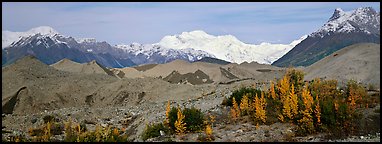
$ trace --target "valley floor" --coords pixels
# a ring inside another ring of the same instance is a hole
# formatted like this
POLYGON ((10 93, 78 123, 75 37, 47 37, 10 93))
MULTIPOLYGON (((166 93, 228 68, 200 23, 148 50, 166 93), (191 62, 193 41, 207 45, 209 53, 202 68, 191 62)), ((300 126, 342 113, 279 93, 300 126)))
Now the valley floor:
MULTIPOLYGON (((282 142, 286 141, 315 142, 326 142, 330 141, 347 142, 353 141, 360 142, 380 142, 380 130, 370 130, 370 133, 358 134, 341 139, 332 139, 325 133, 319 133, 302 137, 296 136, 295 131, 296 126, 291 123, 282 123, 278 122, 271 125, 259 125, 258 127, 254 124, 248 118, 244 117, 235 122, 231 121, 228 114, 230 108, 222 105, 221 104, 225 96, 229 96, 231 93, 228 89, 242 85, 249 85, 254 81, 245 81, 241 83, 235 83, 231 85, 218 85, 214 91, 200 97, 187 99, 186 97, 181 98, 182 100, 172 102, 171 106, 181 105, 185 107, 189 107, 194 106, 200 109, 206 114, 211 114, 216 116, 216 121, 213 126, 214 141, 219 142, 282 142)), ((111 125, 112 127, 125 128, 124 133, 128 134, 130 141, 143 141, 140 137, 144 129, 146 124, 156 122, 161 122, 165 119, 166 101, 157 103, 153 102, 146 103, 142 103, 136 106, 121 106, 91 107, 87 106, 66 108, 52 111, 46 111, 41 113, 28 115, 17 115, 13 114, 3 115, 2 120, 3 131, 2 140, 6 141, 10 135, 23 135, 29 138, 28 131, 31 128, 37 128, 43 124, 43 116, 52 115, 60 121, 65 122, 70 119, 79 123, 85 123, 88 130, 94 130, 97 123, 103 126, 111 125), (11 133, 3 133, 6 131, 11 133)), ((193 142, 197 141, 199 135, 203 135, 205 132, 197 132, 195 133, 188 133, 182 136, 174 135, 166 135, 146 140, 148 141, 182 141, 193 142)), ((364 110, 365 122, 374 124, 372 126, 380 125, 380 116, 379 112, 380 104, 375 107, 364 110)), ((60 141, 64 139, 64 134, 56 135, 51 138, 60 141)))

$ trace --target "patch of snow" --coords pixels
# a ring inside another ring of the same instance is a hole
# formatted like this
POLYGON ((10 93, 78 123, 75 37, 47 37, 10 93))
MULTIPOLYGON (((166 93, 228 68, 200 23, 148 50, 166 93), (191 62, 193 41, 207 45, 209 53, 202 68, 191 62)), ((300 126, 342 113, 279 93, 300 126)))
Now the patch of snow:
POLYGON ((41 41, 39 41, 35 44, 38 45, 42 44, 41 43, 41 41))
POLYGON ((95 38, 76 38, 75 40, 79 43, 96 43, 97 42, 95 38))

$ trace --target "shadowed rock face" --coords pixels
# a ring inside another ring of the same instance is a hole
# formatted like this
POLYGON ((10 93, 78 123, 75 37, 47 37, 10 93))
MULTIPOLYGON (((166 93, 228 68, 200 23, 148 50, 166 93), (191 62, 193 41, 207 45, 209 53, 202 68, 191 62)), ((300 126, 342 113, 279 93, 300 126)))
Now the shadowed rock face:
POLYGON ((227 70, 223 68, 220 67, 220 70, 223 76, 227 77, 229 79, 238 79, 238 77, 234 75, 227 70))
POLYGON ((12 114, 16 105, 19 100, 19 95, 21 91, 26 89, 26 87, 24 87, 20 88, 13 96, 11 96, 9 100, 5 102, 5 103, 2 107, 2 114, 12 114))
POLYGON ((174 71, 169 75, 166 77, 162 79, 171 83, 189 83, 194 85, 203 84, 213 83, 213 82, 209 77, 208 75, 207 75, 203 72, 199 70, 198 70, 194 73, 181 74, 179 73, 180 72, 174 71))
POLYGON ((194 62, 202 62, 211 63, 223 65, 225 65, 231 63, 220 59, 208 57, 205 57, 201 59, 194 62))

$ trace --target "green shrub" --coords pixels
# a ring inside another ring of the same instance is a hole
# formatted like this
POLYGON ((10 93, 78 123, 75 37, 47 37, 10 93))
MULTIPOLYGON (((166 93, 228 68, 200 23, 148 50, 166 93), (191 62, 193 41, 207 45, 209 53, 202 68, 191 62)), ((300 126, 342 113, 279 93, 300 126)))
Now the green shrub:
POLYGON ((203 130, 204 126, 204 116, 200 109, 197 109, 193 107, 191 109, 187 108, 186 107, 183 111, 184 116, 185 114, 185 121, 184 121, 186 124, 186 130, 189 131, 193 132, 196 131, 203 130))
POLYGON ((262 95, 261 94, 261 90, 252 88, 253 87, 243 87, 239 89, 234 91, 228 99, 223 103, 221 104, 225 104, 227 106, 232 106, 232 102, 233 98, 234 97, 237 103, 240 104, 241 102, 242 97, 246 94, 249 94, 248 97, 251 101, 257 93, 258 96, 262 95))
POLYGON ((342 138, 352 133, 357 125, 356 123, 357 119, 361 119, 362 115, 359 113, 358 106, 364 106, 363 101, 366 95, 366 91, 363 86, 360 85, 354 81, 349 81, 345 88, 345 93, 341 93, 336 87, 337 81, 333 80, 329 80, 321 83, 320 86, 319 92, 321 112, 321 117, 322 127, 317 129, 323 129, 330 132, 334 138, 342 138), (352 107, 349 98, 350 97, 355 100, 355 105, 358 105, 352 107))
POLYGON ((160 132, 161 130, 165 132, 165 133, 169 133, 170 132, 169 128, 165 127, 163 124, 164 123, 156 123, 158 124, 154 124, 146 125, 146 127, 142 135, 142 139, 145 141, 150 138, 152 138, 160 136, 160 132))
POLYGON ((304 84, 304 72, 302 70, 292 69, 288 69, 286 75, 289 76, 290 80, 290 84, 293 84, 295 88, 295 92, 297 93, 300 92, 301 89, 304 84))
MULTIPOLYGON (((204 126, 204 115, 201 111, 200 109, 197 109, 193 107, 190 109, 191 108, 186 108, 182 110, 183 115, 185 115, 185 119, 184 121, 186 124, 186 130, 192 132, 203 130, 204 126)), ((174 130, 176 129, 174 125, 174 124, 177 119, 177 108, 173 107, 169 113, 169 124, 171 129, 174 130)))
POLYGON ((321 112, 321 119, 322 123, 327 125, 334 126, 336 121, 336 116, 335 116, 336 114, 334 108, 333 100, 332 99, 328 99, 330 100, 322 101, 320 102, 321 112))
MULTIPOLYGON (((278 116, 281 112, 281 108, 279 108, 281 102, 271 99, 269 100, 267 99, 266 113, 267 117, 265 124, 268 125, 269 125, 279 122, 278 118, 277 118, 278 116), (273 103, 268 103, 271 102, 273 103)), ((253 116, 252 117, 253 119, 257 119, 253 116)))
POLYGON ((337 111, 336 114, 336 121, 340 123, 341 124, 347 120, 349 119, 348 108, 348 107, 347 103, 339 103, 338 113, 337 111))
POLYGON ((172 107, 169 113, 169 125, 172 130, 175 131, 175 128, 176 130, 174 123, 175 125, 175 121, 177 120, 177 111, 178 111, 176 107, 172 107))

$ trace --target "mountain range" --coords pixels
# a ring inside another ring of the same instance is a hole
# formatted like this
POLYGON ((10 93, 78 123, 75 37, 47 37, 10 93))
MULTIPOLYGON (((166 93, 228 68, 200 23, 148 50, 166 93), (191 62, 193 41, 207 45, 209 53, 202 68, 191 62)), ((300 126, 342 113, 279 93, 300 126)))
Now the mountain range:
POLYGON ((86 63, 95 60, 102 65, 109 67, 123 67, 135 65, 130 59, 126 58, 118 58, 113 56, 109 53, 96 53, 84 51, 87 47, 97 48, 97 46, 107 49, 109 45, 105 42, 96 42, 91 45, 87 45, 82 43, 78 43, 74 38, 61 35, 51 27, 43 26, 41 27, 34 28, 26 32, 11 32, 7 31, 2 34, 3 40, 2 47, 2 65, 10 64, 23 57, 27 55, 32 55, 46 64, 52 64, 57 62, 65 58, 72 60, 79 63, 86 63))
POLYGON ((51 27, 45 26, 34 28, 26 32, 19 32, 3 31, 2 36, 2 66, 7 65, 26 55, 33 55, 38 59, 47 64, 52 64, 57 62, 62 59, 66 58, 79 63, 87 63, 94 60, 104 66, 118 68, 146 64, 158 64, 167 63, 178 59, 190 62, 198 61, 204 58, 217 59, 231 63, 256 62, 262 64, 270 64, 283 67, 288 66, 308 66, 330 54, 340 49, 352 44, 365 42, 380 43, 380 14, 370 7, 363 7, 352 11, 346 12, 339 8, 337 8, 327 22, 319 29, 311 34, 302 36, 299 40, 295 40, 288 44, 280 44, 262 43, 258 45, 243 43, 234 36, 230 35, 215 36, 208 34, 202 30, 198 30, 172 35, 164 36, 158 43, 150 44, 141 44, 139 43, 112 45, 104 41, 100 42, 93 38, 74 38, 70 36, 65 36, 59 33, 51 27))
POLYGON ((99 42, 92 38, 76 38, 62 35, 52 28, 47 26, 41 26, 30 30, 26 32, 17 32, 3 31, 2 53, 3 65, 9 64, 26 55, 33 55, 46 64, 52 64, 64 58, 72 60, 79 63, 86 63, 95 60, 101 64, 108 67, 126 67, 144 64, 158 64, 170 62, 177 59, 185 60, 191 62, 197 61, 203 58, 217 59, 234 63, 250 62, 254 61, 264 64, 270 64, 290 50, 297 44, 307 36, 303 36, 301 39, 293 41, 289 44, 278 44, 262 43, 259 45, 254 45, 246 44, 240 41, 232 35, 218 36, 211 35, 199 30, 188 32, 184 32, 179 35, 165 36, 159 43, 151 44, 144 44, 134 43, 127 45, 117 45, 113 46, 106 42, 99 42))

